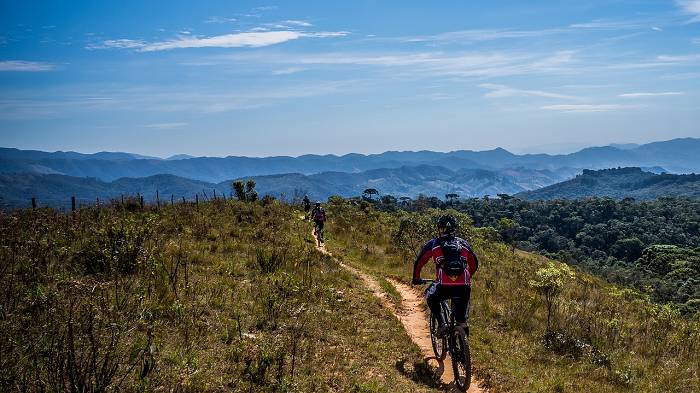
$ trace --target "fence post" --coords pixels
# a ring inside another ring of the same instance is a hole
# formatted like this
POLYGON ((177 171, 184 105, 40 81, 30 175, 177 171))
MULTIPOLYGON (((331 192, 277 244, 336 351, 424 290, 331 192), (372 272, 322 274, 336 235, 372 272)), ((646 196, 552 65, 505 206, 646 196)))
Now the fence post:
POLYGON ((174 194, 171 194, 171 206, 174 206, 174 194))
POLYGON ((157 208, 159 211, 160 207, 159 192, 160 191, 156 190, 156 196, 157 208))
POLYGON ((216 200, 217 198, 216 193, 216 189, 213 189, 213 199, 216 200))
POLYGON ((140 206, 142 210, 144 207, 144 198, 141 194, 140 199, 140 206))
POLYGON ((124 205, 124 196, 125 195, 121 194, 121 204, 124 205))
POLYGON ((196 194, 195 197, 195 202, 197 209, 198 207, 198 200, 199 202, 198 194, 196 194))
POLYGON ((36 209, 36 198, 34 197, 31 198, 32 205, 32 209, 36 209))
POLYGON ((71 196, 71 211, 74 212, 75 212, 76 208, 76 200, 75 196, 71 196))
POLYGON ((182 198, 183 204, 187 203, 186 202, 186 200, 184 196, 182 198))

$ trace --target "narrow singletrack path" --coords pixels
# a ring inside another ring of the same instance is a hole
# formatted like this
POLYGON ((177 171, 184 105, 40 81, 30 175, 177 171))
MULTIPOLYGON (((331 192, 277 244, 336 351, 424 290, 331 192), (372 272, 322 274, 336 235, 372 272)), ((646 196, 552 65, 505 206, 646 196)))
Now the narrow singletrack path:
MULTIPOLYGON (((390 301, 388 296, 381 288, 377 280, 370 275, 352 266, 346 264, 336 258, 326 249, 325 245, 315 246, 319 251, 334 258, 339 265, 361 279, 363 283, 382 303, 388 309, 400 320, 412 340, 421 350, 427 362, 436 367, 442 383, 447 386, 447 391, 458 391, 454 385, 454 375, 449 354, 444 361, 440 361, 434 357, 431 341, 428 320, 426 314, 423 310, 423 298, 419 293, 408 285, 387 277, 388 282, 400 293, 402 300, 401 306, 398 310, 390 301)), ((473 378, 468 393, 485 393, 486 391, 478 387, 478 381, 473 378)))

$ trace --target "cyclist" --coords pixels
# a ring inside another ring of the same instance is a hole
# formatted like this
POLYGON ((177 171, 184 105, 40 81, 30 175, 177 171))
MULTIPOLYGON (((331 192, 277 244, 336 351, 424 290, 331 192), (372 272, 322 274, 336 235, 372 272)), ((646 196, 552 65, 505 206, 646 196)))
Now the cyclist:
POLYGON ((309 198, 308 195, 305 195, 302 202, 303 207, 305 214, 305 220, 307 220, 309 216, 309 212, 311 208, 311 203, 309 198))
POLYGON ((439 236, 427 242, 423 247, 414 264, 412 284, 417 285, 423 283, 420 277, 421 270, 431 257, 436 264, 436 279, 426 291, 426 301, 430 309, 437 319, 439 325, 437 333, 439 337, 444 336, 447 322, 440 311, 440 303, 446 299, 451 298, 456 312, 455 319, 467 332, 467 317, 471 288, 471 278, 478 268, 478 258, 467 241, 456 236, 457 222, 456 217, 445 215, 439 218, 437 225, 439 232, 439 236))
POLYGON ((317 201, 314 208, 311 213, 311 217, 315 224, 314 229, 314 235, 322 234, 319 237, 319 242, 323 242, 322 236, 325 220, 326 222, 326 215, 325 211, 321 205, 321 201, 317 201))

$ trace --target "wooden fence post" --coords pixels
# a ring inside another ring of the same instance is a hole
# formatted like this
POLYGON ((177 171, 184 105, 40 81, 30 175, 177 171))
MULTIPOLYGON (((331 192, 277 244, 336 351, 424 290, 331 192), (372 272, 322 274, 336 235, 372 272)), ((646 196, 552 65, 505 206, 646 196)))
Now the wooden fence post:
POLYGON ((198 194, 196 194, 195 197, 195 202, 197 209, 198 207, 198 200, 199 202, 198 194))
POLYGON ((216 189, 213 189, 213 199, 216 200, 217 198, 216 193, 216 189))
POLYGON ((157 208, 159 211, 160 207, 159 192, 160 191, 156 190, 156 196, 157 208))
POLYGON ((186 200, 184 196, 182 198, 183 204, 187 203, 186 202, 186 200))
POLYGON ((75 212, 76 208, 76 200, 75 196, 71 196, 71 211, 74 212, 75 212))
POLYGON ((36 209, 36 198, 34 197, 31 198, 32 205, 32 209, 36 209))
POLYGON ((142 210, 144 207, 144 198, 141 194, 140 199, 140 206, 142 210))
POLYGON ((174 194, 171 194, 171 206, 174 206, 174 194))

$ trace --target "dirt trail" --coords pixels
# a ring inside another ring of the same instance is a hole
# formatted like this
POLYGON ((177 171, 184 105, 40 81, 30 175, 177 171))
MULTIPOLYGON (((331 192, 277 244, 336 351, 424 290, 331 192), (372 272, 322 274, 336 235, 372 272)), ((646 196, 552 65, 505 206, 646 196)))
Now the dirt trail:
MULTIPOLYGON (((397 310, 395 306, 389 301, 389 297, 382 289, 376 279, 356 268, 345 264, 336 258, 334 258, 338 264, 360 278, 364 284, 401 322, 414 343, 420 348, 425 358, 432 365, 436 367, 442 383, 448 386, 448 391, 458 391, 454 386, 454 376, 449 354, 444 361, 438 361, 434 356, 430 336, 429 324, 423 308, 423 299, 418 292, 409 286, 393 279, 387 279, 396 289, 400 293, 402 300, 401 308, 397 310)), ((485 391, 478 387, 477 381, 473 378, 468 393, 484 393, 485 391)), ((331 253, 326 249, 325 245, 317 246, 319 251, 332 257, 331 253)))
MULTIPOLYGON (((402 302, 402 306, 397 315, 411 338, 419 347, 425 356, 432 364, 436 364, 443 383, 450 384, 450 388, 456 391, 453 385, 454 376, 450 357, 448 354, 444 361, 440 362, 434 358, 427 315, 423 310, 424 301, 421 294, 408 285, 393 279, 386 278, 396 289, 401 294, 402 302)), ((472 378, 471 384, 468 390, 469 393, 486 392, 478 386, 478 381, 472 378)))

